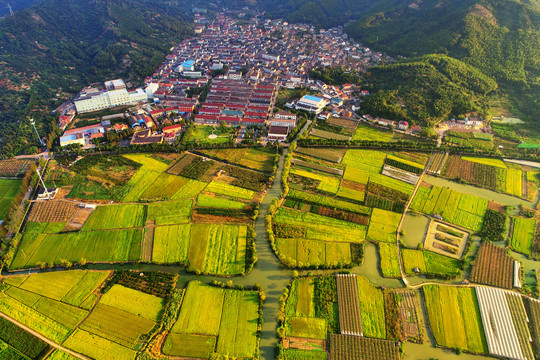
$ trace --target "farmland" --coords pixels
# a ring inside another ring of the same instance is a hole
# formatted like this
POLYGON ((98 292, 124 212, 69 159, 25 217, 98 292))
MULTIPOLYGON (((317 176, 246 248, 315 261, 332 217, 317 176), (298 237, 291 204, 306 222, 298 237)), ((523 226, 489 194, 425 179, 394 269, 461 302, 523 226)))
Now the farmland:
POLYGON ((486 342, 480 320, 480 313, 474 289, 464 288, 456 288, 444 286, 432 285, 426 285, 423 288, 431 328, 434 336, 438 344, 445 347, 453 348, 457 348, 477 353, 486 353, 487 349, 486 342))
POLYGON ((13 159, 9 160, 0 160, 0 177, 18 177, 24 175, 28 170, 30 168, 31 160, 25 159, 13 159))
POLYGON ((395 244, 391 243, 378 243, 379 250, 380 262, 380 266, 383 276, 393 278, 398 278, 400 275, 400 269, 399 264, 398 251, 395 244))
POLYGON ((393 341, 344 335, 332 334, 330 341, 330 355, 332 359, 362 359, 367 358, 375 360, 400 360, 399 349, 393 341))
POLYGON ((206 143, 210 144, 215 143, 228 143, 231 139, 233 128, 228 128, 224 130, 218 127, 210 126, 194 126, 192 131, 189 135, 186 140, 187 143, 206 143), (210 135, 216 135, 216 138, 209 138, 210 135))
POLYGON ((518 218, 514 218, 513 230, 511 239, 510 244, 514 250, 529 255, 531 252, 531 248, 533 243, 535 232, 536 226, 536 222, 534 219, 518 218))
POLYGON ((192 357, 202 356, 206 357, 215 352, 222 355, 238 357, 253 357, 258 347, 257 329, 259 301, 259 295, 253 291, 243 291, 218 288, 206 285, 197 281, 191 281, 187 288, 177 320, 166 339, 163 348, 163 352, 168 355, 192 357))
POLYGON ((380 130, 370 126, 359 123, 351 140, 365 140, 374 141, 389 142, 393 140, 393 132, 388 130, 380 130))
POLYGON ((21 184, 22 184, 22 180, 18 180, 0 179, 0 219, 4 219, 16 195, 19 193, 21 184))
POLYGON ((513 285, 514 265, 514 260, 506 253, 504 249, 496 246, 491 243, 484 242, 481 246, 474 266, 470 278, 472 282, 494 286, 509 289, 511 289, 513 285))
POLYGON ((253 169, 266 172, 271 173, 274 165, 275 149, 266 147, 264 148, 253 148, 231 149, 221 149, 217 150, 213 149, 203 150, 200 152, 210 157, 225 161, 229 163, 242 165, 253 169))

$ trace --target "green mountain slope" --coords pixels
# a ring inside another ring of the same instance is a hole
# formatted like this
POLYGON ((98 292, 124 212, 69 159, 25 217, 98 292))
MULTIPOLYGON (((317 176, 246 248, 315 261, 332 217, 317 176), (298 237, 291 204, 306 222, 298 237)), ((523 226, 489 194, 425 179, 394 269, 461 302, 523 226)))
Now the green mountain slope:
POLYGON ((497 89, 497 83, 492 79, 475 68, 460 61, 443 55, 429 55, 421 57, 405 60, 388 65, 378 66, 370 69, 366 77, 372 88, 373 94, 365 99, 362 107, 364 111, 373 115, 406 120, 424 124, 432 123, 437 120, 446 119, 451 116, 457 116, 473 112, 486 113, 486 96, 497 89))
MULTIPOLYGON (((28 145, 24 140, 22 144, 9 144, 11 139, 3 134, 18 132, 26 133, 29 125, 23 120, 19 125, 16 121, 31 115, 40 119, 45 111, 52 110, 57 103, 50 101, 58 94, 60 99, 71 95, 90 83, 118 76, 137 82, 154 71, 172 46, 191 34, 191 23, 184 5, 176 2, 141 0, 97 0, 93 1, 73 0, 45 0, 39 4, 17 12, 14 17, 8 16, 0 21, 0 139, 6 155, 17 153, 28 145), (38 114, 31 113, 40 110, 38 114)), ((50 131, 49 121, 40 129, 45 133, 50 131)), ((36 138, 29 135, 30 140, 35 142, 36 138)))

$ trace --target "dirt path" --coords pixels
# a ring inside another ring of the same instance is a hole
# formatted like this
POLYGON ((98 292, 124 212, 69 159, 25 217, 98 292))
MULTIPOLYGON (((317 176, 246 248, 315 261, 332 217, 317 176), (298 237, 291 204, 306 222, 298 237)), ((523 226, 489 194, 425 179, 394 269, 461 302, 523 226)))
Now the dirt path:
POLYGON ((16 320, 10 317, 5 314, 0 312, 0 316, 11 322, 24 330, 50 345, 52 347, 56 349, 64 352, 70 355, 79 359, 86 360, 92 360, 85 356, 73 351, 58 344, 47 338, 35 331, 16 320))

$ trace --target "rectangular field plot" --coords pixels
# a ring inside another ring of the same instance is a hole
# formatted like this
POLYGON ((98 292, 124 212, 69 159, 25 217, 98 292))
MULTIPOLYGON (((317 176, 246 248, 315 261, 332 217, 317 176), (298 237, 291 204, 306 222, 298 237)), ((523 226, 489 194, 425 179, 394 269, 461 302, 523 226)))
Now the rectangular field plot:
POLYGON ((251 200, 256 193, 253 191, 216 181, 212 181, 205 189, 206 191, 218 194, 226 195, 235 198, 239 198, 249 200, 251 200))
POLYGON ((368 279, 363 276, 356 276, 358 296, 359 298, 363 330, 364 336, 383 339, 386 338, 385 312, 384 303, 383 292, 379 289, 370 283, 368 279))
POLYGON ((134 154, 136 155, 123 155, 129 159, 142 164, 141 168, 136 172, 126 185, 125 194, 126 194, 123 199, 124 202, 138 201, 142 196, 148 187, 150 187, 163 172, 167 169, 168 165, 147 155, 134 154))
POLYGON ((112 359, 123 360, 131 360, 135 359, 137 353, 136 352, 109 340, 83 330, 77 330, 73 335, 69 337, 63 345, 66 347, 97 360, 108 360, 112 359))
POLYGON ((511 289, 513 285, 514 269, 514 260, 507 254, 505 249, 497 246, 489 242, 483 242, 479 250, 477 258, 472 270, 470 278, 472 282, 499 287, 509 289, 511 289))
POLYGON ((156 323, 143 317, 135 315, 129 312, 103 304, 99 302, 90 315, 79 328, 119 344, 128 348, 134 348, 140 335, 148 333, 154 327, 156 323))
POLYGON ((331 334, 330 337, 330 359, 359 359, 382 360, 399 360, 400 358, 399 348, 394 341, 377 339, 372 339, 363 337, 343 335, 331 334))
POLYGON ((101 298, 99 304, 107 305, 137 315, 155 322, 158 321, 160 313, 163 308, 164 303, 164 299, 135 290, 116 284, 105 293, 101 298))
POLYGON ((427 250, 457 259, 461 259, 469 236, 469 233, 462 230, 437 221, 431 220, 424 242, 424 248, 427 250))
POLYGON ((189 179, 179 176, 171 175, 167 173, 161 173, 149 187, 140 195, 140 199, 152 200, 155 199, 169 199, 175 195, 177 191, 188 183, 189 179))
POLYGON ((476 296, 473 288, 463 288, 434 285, 426 285, 423 288, 429 319, 430 326, 437 343, 443 347, 463 349, 475 353, 487 353, 487 348, 484 333, 481 322, 480 313, 476 296))
MULTIPOLYGON (((382 152, 371 150, 364 150, 352 149, 347 151, 343 159, 342 163, 346 165, 357 169, 361 169, 369 174, 378 174, 381 172, 386 154, 382 152)), ((353 179, 346 179, 347 180, 356 181, 353 179)))
POLYGON ((388 242, 395 242, 397 234, 397 230, 399 223, 401 219, 401 214, 396 213, 389 211, 373 208, 372 214, 368 230, 367 237, 368 239, 373 241, 388 242))
POLYGON ((490 354, 500 357, 522 360, 532 360, 533 356, 529 341, 530 335, 526 326, 522 328, 525 322, 524 311, 520 296, 500 289, 484 287, 475 287, 488 347, 490 354), (515 295, 519 297, 514 299, 515 295))
POLYGON ((339 312, 340 328, 341 333, 347 335, 363 336, 362 321, 360 310, 359 294, 356 276, 351 274, 336 274, 339 312))
POLYGON ((324 319, 312 317, 298 317, 294 316, 288 318, 286 322, 286 335, 288 336, 305 338, 318 339, 326 339, 327 335, 327 327, 326 320, 324 319))
POLYGON ((301 154, 310 156, 331 162, 336 163, 340 163, 342 160, 346 150, 344 149, 310 148, 296 148, 296 152, 301 154))
POLYGON ((174 201, 159 203, 148 204, 147 216, 146 219, 155 221, 157 225, 162 225, 181 224, 189 222, 193 203, 191 199, 186 200, 174 201))
POLYGON ((536 225, 536 221, 533 219, 517 218, 513 218, 514 223, 513 228, 512 236, 510 242, 510 244, 514 250, 528 255, 531 253, 531 249, 534 238, 536 225))
POLYGON ((371 209, 365 206, 341 200, 336 199, 325 195, 312 193, 298 190, 294 189, 290 189, 287 197, 292 198, 297 200, 301 200, 308 203, 318 204, 329 207, 353 212, 361 214, 370 215, 371 209))
POLYGON ((190 245, 188 253, 189 269, 193 271, 199 271, 204 273, 229 275, 240 274, 245 270, 245 255, 247 240, 247 226, 210 224, 193 224, 191 228, 190 241, 190 245))
POLYGON ((366 141, 364 140, 374 141, 389 142, 393 140, 393 132, 388 130, 380 130, 371 126, 360 123, 358 123, 358 126, 351 140, 359 140, 366 141))
POLYGON ((98 206, 97 208, 90 216, 83 227, 83 230, 101 230, 110 229, 133 228, 139 228, 144 226, 144 205, 128 204, 124 205, 116 205, 98 206))
POLYGON ((178 318, 165 342, 164 351, 167 355, 188 357, 216 352, 217 354, 239 357, 254 357, 257 347, 257 341, 256 336, 258 320, 259 297, 257 293, 252 291, 242 291, 212 287, 197 281, 191 281, 188 285, 178 318))
POLYGON ((206 194, 200 194, 197 199, 197 206, 200 207, 224 208, 231 209, 245 209, 248 204, 241 202, 227 199, 214 196, 204 195, 206 194))
POLYGON ((401 275, 399 264, 399 261, 397 247, 395 243, 386 243, 382 242, 378 244, 380 260, 380 266, 382 273, 384 277, 397 278, 401 275))
POLYGON ((291 174, 297 175, 306 178, 312 179, 318 181, 319 183, 317 187, 318 190, 334 194, 338 191, 340 183, 340 178, 328 176, 313 172, 307 171, 293 167, 290 171, 291 174))
POLYGON ((0 179, 0 219, 4 219, 10 207, 13 200, 18 193, 20 189, 21 183, 22 185, 22 180, 18 180, 0 179))
POLYGON ((181 225, 159 226, 154 229, 152 261, 158 263, 183 263, 187 260, 190 238, 191 224, 179 224, 181 225))
POLYGON ((77 263, 83 258, 90 262, 114 262, 139 261, 141 253, 142 229, 126 229, 124 230, 90 231, 56 234, 37 234, 25 233, 12 264, 13 268, 37 266, 41 263, 52 263, 59 264, 62 259, 77 263))
POLYGON ((248 167, 252 169, 258 170, 270 173, 272 170, 274 164, 275 150, 271 148, 242 148, 238 149, 217 149, 201 150, 202 153, 214 158, 226 161, 230 163, 237 164, 248 167))
POLYGON ((16 357, 10 357, 2 351, 14 352, 12 351, 15 350, 23 354, 31 359, 40 359, 39 355, 49 351, 49 348, 48 344, 17 326, 6 319, 0 317, 0 359, 11 360, 25 360, 28 358, 16 357), (8 350, 2 350, 4 344, 9 345, 8 350))

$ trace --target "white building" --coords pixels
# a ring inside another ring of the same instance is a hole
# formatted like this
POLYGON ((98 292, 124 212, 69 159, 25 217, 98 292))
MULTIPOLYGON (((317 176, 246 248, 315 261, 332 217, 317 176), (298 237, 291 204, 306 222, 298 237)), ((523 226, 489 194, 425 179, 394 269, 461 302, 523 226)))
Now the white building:
POLYGON ((141 88, 132 91, 128 91, 124 82, 120 79, 116 80, 105 82, 105 90, 89 87, 83 89, 74 100, 75 107, 79 113, 95 111, 112 107, 134 104, 140 102, 144 102, 148 100, 148 94, 141 88))
POLYGON ((320 97, 309 95, 304 95, 296 104, 296 110, 304 110, 312 113, 319 114, 324 108, 328 102, 324 99, 320 97))

